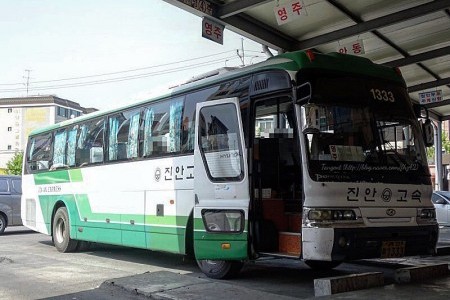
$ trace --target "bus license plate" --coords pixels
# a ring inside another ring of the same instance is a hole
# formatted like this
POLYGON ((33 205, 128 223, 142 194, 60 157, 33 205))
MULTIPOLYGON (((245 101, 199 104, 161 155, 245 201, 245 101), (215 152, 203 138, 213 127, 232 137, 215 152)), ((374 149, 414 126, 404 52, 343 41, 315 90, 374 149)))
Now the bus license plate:
POLYGON ((404 241, 384 241, 382 242, 381 253, 381 258, 394 258, 403 257, 405 253, 405 248, 406 242, 404 241))

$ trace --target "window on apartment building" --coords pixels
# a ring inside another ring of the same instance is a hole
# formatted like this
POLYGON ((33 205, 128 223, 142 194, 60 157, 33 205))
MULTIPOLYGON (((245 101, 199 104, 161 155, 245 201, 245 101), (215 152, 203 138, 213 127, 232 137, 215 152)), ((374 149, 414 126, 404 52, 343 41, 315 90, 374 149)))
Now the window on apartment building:
POLYGON ((7 130, 9 132, 11 132, 12 131, 12 127, 8 127, 7 130))
POLYGON ((11 113, 13 112, 13 109, 12 108, 8 108, 8 111, 6 112, 11 113))
POLYGON ((7 148, 7 150, 12 150, 12 145, 8 145, 7 148))
POLYGON ((72 117, 77 117, 81 115, 81 112, 74 110, 70 110, 70 117, 74 116, 72 117))
POLYGON ((69 110, 63 107, 59 107, 58 105, 57 110, 57 115, 60 116, 64 117, 68 117, 69 110))

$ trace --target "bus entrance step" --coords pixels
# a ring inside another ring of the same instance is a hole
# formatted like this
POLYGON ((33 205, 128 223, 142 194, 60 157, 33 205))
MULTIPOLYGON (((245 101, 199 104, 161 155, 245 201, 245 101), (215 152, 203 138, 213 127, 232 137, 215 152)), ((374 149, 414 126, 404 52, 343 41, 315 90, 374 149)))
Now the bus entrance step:
POLYGON ((370 273, 353 274, 342 276, 333 277, 316 279, 314 281, 314 289, 316 297, 321 296, 331 295, 339 293, 365 289, 384 285, 384 278, 382 272, 368 272, 370 273))

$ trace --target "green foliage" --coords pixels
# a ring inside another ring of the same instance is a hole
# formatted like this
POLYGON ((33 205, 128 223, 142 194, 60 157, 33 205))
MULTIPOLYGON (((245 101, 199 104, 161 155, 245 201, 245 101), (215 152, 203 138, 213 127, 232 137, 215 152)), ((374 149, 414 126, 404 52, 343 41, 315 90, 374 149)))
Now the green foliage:
MULTIPOLYGON (((441 135, 442 139, 442 148, 445 152, 446 153, 450 153, 450 141, 447 133, 443 131, 442 131, 441 135)), ((430 162, 430 161, 434 163, 435 155, 435 146, 434 146, 426 149, 428 161, 430 162)), ((436 140, 435 143, 437 142, 436 140)))
POLYGON ((21 175, 22 171, 23 153, 24 152, 17 152, 11 160, 7 162, 7 164, 6 173, 12 175, 21 175))
POLYGON ((442 147, 445 151, 446 153, 450 153, 450 141, 447 134, 444 132, 442 132, 442 147))

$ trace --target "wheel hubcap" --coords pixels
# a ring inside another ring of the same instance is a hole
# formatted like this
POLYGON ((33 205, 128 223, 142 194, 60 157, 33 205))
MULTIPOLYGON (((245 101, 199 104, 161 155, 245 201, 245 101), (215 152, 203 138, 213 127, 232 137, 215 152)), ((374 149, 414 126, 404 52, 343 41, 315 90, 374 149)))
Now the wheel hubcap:
POLYGON ((56 240, 58 243, 62 243, 64 241, 65 225, 64 220, 62 219, 58 219, 56 226, 56 240))

